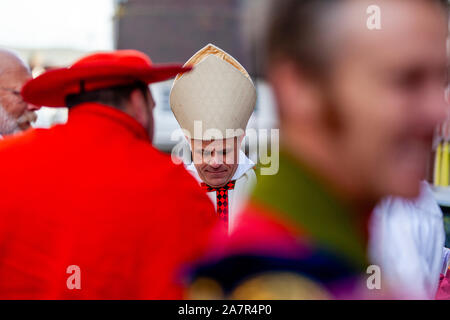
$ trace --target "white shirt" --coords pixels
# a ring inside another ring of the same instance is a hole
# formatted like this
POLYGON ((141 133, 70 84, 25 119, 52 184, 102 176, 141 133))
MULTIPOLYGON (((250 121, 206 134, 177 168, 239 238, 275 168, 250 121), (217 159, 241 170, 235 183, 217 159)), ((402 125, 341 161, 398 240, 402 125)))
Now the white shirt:
POLYGON ((448 271, 450 267, 450 249, 444 247, 443 249, 442 266, 441 273, 445 276, 448 271))
MULTIPOLYGON (((240 151, 238 162, 238 167, 231 180, 237 180, 234 189, 228 190, 228 202, 229 210, 228 214, 229 222, 229 233, 233 230, 240 212, 256 182, 256 175, 253 169, 255 163, 248 158, 243 151, 240 151)), ((186 166, 186 168, 196 179, 199 183, 203 182, 200 177, 193 163, 186 166)), ((215 191, 206 193, 214 204, 216 210, 217 210, 216 193, 215 191)))
POLYGON ((445 239, 445 233, 443 223, 443 214, 435 200, 431 189, 426 182, 422 182, 420 196, 414 200, 409 200, 391 197, 386 198, 375 208, 371 223, 371 237, 369 247, 369 253, 373 263, 380 266, 381 270, 382 283, 389 286, 388 290, 399 298, 412 299, 433 299, 437 290, 443 262, 443 250, 445 239))

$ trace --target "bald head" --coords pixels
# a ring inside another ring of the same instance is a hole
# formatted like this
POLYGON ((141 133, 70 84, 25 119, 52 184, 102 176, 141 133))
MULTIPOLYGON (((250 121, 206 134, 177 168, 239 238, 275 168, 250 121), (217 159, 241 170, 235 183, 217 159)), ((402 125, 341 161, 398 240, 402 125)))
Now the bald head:
POLYGON ((15 54, 8 50, 0 49, 0 135, 4 135, 11 134, 15 132, 28 129, 31 123, 36 120, 36 115, 34 111, 37 107, 24 102, 20 94, 23 84, 31 78, 31 74, 29 69, 23 61, 15 54))
POLYGON ((447 0, 410 0, 405 6, 405 1, 378 0, 374 1, 362 0, 265 0, 268 14, 267 23, 265 27, 266 35, 263 41, 267 51, 267 61, 266 66, 270 67, 274 60, 283 59, 290 59, 305 72, 309 73, 314 76, 321 76, 329 71, 336 54, 340 54, 341 50, 352 49, 347 42, 356 36, 373 36, 375 32, 370 32, 367 27, 369 15, 367 9, 373 5, 380 7, 383 25, 382 30, 386 30, 407 15, 400 10, 422 7, 429 11, 431 7, 441 11, 445 16, 446 10, 441 10, 447 4, 447 0), (362 35, 365 31, 367 35, 362 35))
POLYGON ((288 150, 312 167, 316 168, 353 202, 374 203, 386 195, 416 197, 420 189, 420 180, 424 178, 434 130, 437 125, 445 119, 448 108, 444 95, 448 77, 446 43, 448 32, 447 12, 444 8, 445 1, 433 0, 279 0, 273 11, 266 39, 268 52, 267 74, 274 91, 278 107, 282 140, 288 150), (368 8, 376 5, 380 14, 380 28, 369 28, 372 13, 368 8))
POLYGON ((13 73, 17 72, 22 73, 30 73, 28 66, 14 53, 8 50, 0 49, 0 81, 8 80, 3 78, 9 73, 13 73))

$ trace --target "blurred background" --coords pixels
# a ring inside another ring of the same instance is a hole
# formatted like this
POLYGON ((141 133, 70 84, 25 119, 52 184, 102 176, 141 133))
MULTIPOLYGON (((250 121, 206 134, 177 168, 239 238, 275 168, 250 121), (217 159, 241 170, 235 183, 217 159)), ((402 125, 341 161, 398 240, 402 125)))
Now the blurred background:
MULTIPOLYGON (((31 67, 35 77, 46 69, 68 65, 88 52, 117 49, 138 49, 148 54, 155 63, 185 62, 196 52, 209 43, 215 44, 235 57, 250 73, 256 85, 259 97, 255 111, 249 122, 249 128, 273 128, 277 126, 273 102, 269 88, 256 71, 256 59, 252 59, 250 51, 243 41, 241 35, 244 8, 250 0, 62 0, 0 0, 0 27, 4 32, 0 33, 0 46, 15 50, 31 67)), ((177 141, 170 140, 173 131, 179 127, 170 109, 169 98, 172 80, 150 86, 156 102, 154 145, 164 151, 170 151, 177 141)), ((41 108, 36 127, 48 127, 55 123, 65 122, 68 110, 60 110, 41 108)))
MULTIPOLYGON (((259 5, 253 5, 260 0, 44 0, 0 0, 0 47, 14 50, 30 65, 35 76, 50 68, 65 66, 89 52, 117 49, 138 49, 148 54, 155 63, 179 62, 184 63, 197 51, 209 43, 217 45, 235 57, 250 73, 257 87, 258 98, 256 109, 249 122, 249 127, 257 129, 269 129, 278 127, 271 90, 261 76, 261 50, 253 44, 245 43, 243 35, 247 32, 258 30, 263 16, 257 12, 259 5), (252 6, 252 27, 248 27, 248 18, 244 13, 251 2, 252 6)), ((450 176, 449 172, 450 146, 450 120, 436 131, 436 136, 430 156, 430 162, 428 180, 433 186, 436 198, 446 214, 447 246, 450 247, 450 176)), ((178 141, 171 139, 171 133, 179 127, 170 109, 169 97, 172 81, 150 86, 156 102, 155 114, 155 131, 154 144, 158 149, 168 152, 178 141)), ((68 110, 43 108, 38 113, 37 127, 48 127, 56 123, 66 122, 68 110)))

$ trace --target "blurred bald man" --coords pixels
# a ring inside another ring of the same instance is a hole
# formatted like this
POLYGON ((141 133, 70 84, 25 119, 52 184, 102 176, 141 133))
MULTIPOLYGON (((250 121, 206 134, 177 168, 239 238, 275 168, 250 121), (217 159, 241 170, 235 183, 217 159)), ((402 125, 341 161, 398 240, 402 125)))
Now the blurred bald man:
MULTIPOLYGON (((445 119, 448 106, 445 100, 447 65, 446 41, 448 34, 448 15, 447 0, 376 0, 376 7, 371 0, 272 0, 268 18, 256 17, 269 23, 263 38, 264 43, 266 76, 273 89, 280 123, 280 143, 279 172, 274 176, 261 175, 246 207, 223 249, 216 244, 213 259, 198 268, 192 287, 193 297, 205 297, 205 277, 220 284, 225 295, 234 299, 342 299, 397 298, 390 289, 397 284, 387 281, 384 265, 372 266, 367 254, 370 215, 377 203, 388 195, 411 198, 419 196, 435 127, 445 119), (382 14, 381 30, 371 30, 370 8, 377 8, 382 14)), ((403 298, 416 297, 418 292, 408 292, 403 298)), ((382 242, 382 249, 391 246, 392 242, 382 242)), ((403 229, 398 228, 398 236, 404 237, 403 229)))
POLYGON ((39 108, 22 100, 20 93, 22 85, 31 78, 31 73, 29 69, 19 57, 11 51, 0 49, 0 137, 16 133, 28 129, 37 117, 35 111, 39 108))

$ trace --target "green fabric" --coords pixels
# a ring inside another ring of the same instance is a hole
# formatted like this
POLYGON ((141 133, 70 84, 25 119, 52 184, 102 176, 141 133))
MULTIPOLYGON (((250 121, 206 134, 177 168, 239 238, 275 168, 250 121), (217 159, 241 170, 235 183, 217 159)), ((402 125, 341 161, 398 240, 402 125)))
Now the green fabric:
POLYGON ((356 219, 359 219, 354 213, 328 191, 304 166, 284 152, 280 152, 279 172, 274 176, 258 176, 258 182, 252 195, 253 201, 273 211, 280 219, 297 226, 300 231, 312 238, 315 245, 331 251, 346 260, 358 270, 363 270, 367 267, 366 248, 364 231, 357 227, 356 219))

